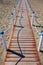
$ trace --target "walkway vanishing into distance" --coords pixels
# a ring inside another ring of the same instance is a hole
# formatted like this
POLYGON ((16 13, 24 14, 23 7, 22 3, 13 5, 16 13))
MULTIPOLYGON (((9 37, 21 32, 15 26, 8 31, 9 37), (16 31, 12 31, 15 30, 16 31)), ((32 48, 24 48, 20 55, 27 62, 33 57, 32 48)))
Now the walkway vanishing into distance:
POLYGON ((5 60, 4 65, 41 65, 40 62, 39 56, 37 51, 36 44, 33 32, 31 25, 31 23, 28 13, 29 13, 28 10, 26 2, 26 0, 21 0, 18 8, 17 11, 16 18, 15 16, 14 22, 12 34, 11 36, 9 48, 6 50, 9 52, 7 52, 5 60))

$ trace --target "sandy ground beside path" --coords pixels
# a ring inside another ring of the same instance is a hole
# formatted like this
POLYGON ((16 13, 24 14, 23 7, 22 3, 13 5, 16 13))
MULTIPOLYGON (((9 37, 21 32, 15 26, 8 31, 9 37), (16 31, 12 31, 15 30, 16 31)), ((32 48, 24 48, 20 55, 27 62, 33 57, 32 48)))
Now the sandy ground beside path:
MULTIPOLYGON (((17 2, 17 0, 10 0, 10 1, 6 3, 7 2, 2 3, 4 2, 0 0, 0 31, 4 30, 4 31, 10 27, 8 26, 12 26, 8 24, 11 22, 11 14, 13 11, 14 6, 16 6, 17 2)), ((0 65, 3 65, 4 58, 5 56, 5 52, 6 54, 4 47, 3 46, 2 37, 0 35, 0 65)), ((9 37, 10 39, 11 27, 5 34, 6 42, 8 46, 9 37)))
MULTIPOLYGON (((29 4, 30 3, 32 8, 35 12, 35 14, 37 18, 36 19, 39 24, 43 25, 43 0, 29 0, 29 4)), ((36 31, 34 27, 33 26, 33 30, 36 42, 37 47, 38 49, 39 40, 40 36, 36 31)), ((43 53, 39 53, 40 58, 41 62, 41 65, 43 65, 43 53)), ((39 32, 40 33, 43 29, 43 28, 37 28, 37 29, 39 32)), ((43 49, 43 43, 42 45, 42 51, 43 49)), ((35 22, 36 22, 36 21, 35 20, 35 22)))

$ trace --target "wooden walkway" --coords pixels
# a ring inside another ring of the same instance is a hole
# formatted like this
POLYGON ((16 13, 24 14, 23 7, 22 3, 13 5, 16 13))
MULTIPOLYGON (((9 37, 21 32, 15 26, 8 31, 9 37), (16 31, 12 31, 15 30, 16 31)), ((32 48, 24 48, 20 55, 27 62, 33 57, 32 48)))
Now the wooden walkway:
POLYGON ((20 5, 18 9, 17 15, 14 21, 13 32, 12 32, 12 37, 11 37, 9 48, 7 51, 10 51, 10 52, 7 52, 6 59, 5 59, 5 62, 4 65, 42 65, 40 63, 39 55, 38 55, 37 48, 36 48, 36 43, 34 38, 34 35, 32 30, 31 23, 28 15, 28 9, 27 9, 26 1, 25 0, 22 0, 21 4, 20 5), (14 54, 15 51, 16 53, 14 54), (9 49, 11 49, 9 50, 9 49))

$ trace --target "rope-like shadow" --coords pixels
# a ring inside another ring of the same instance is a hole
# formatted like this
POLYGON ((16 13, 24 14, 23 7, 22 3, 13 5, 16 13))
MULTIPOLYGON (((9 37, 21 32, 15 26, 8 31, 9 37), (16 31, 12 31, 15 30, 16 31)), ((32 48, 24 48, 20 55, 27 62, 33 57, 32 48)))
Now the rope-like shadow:
MULTIPOLYGON (((23 18, 22 13, 23 11, 21 12, 21 16, 19 21, 20 26, 15 26, 20 28, 17 34, 17 43, 18 43, 18 47, 19 47, 19 49, 22 55, 24 56, 24 57, 22 57, 17 62, 15 65, 17 65, 21 61, 22 58, 25 58, 25 56, 23 55, 22 50, 21 51, 20 42, 19 42, 19 35, 22 29, 23 29, 24 27, 22 26, 21 21, 22 18, 23 18)), ((23 10, 23 9, 22 9, 23 10)))
POLYGON ((20 28, 17 34, 17 41, 19 49, 21 53, 21 55, 22 55, 24 56, 20 58, 15 65, 16 65, 20 62, 22 58, 26 58, 25 57, 22 52, 20 45, 19 39, 19 35, 21 31, 24 27, 22 26, 21 22, 19 22, 20 26, 14 25, 15 26, 20 28))
POLYGON ((16 65, 21 61, 22 57, 16 62, 16 64, 14 65, 16 65))
POLYGON ((22 58, 26 57, 23 55, 23 54, 15 52, 15 51, 8 49, 7 50, 8 52, 12 52, 11 53, 16 55, 22 58))
POLYGON ((17 37, 17 41, 21 54, 22 54, 21 48, 19 42, 19 33, 21 32, 22 28, 18 31, 17 37))
POLYGON ((38 27, 43 28, 43 26, 39 25, 35 25, 33 24, 34 27, 38 27))
POLYGON ((41 53, 43 53, 43 50, 40 50, 41 53))

